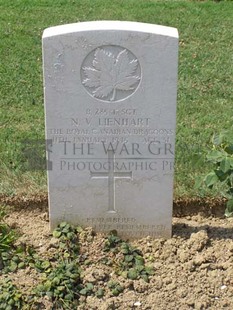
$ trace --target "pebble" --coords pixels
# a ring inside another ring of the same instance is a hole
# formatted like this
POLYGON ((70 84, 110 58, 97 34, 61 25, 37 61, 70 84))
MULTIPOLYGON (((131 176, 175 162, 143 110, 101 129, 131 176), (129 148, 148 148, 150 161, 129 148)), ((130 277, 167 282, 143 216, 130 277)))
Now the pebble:
POLYGON ((134 289, 137 292, 142 293, 148 290, 148 285, 144 280, 140 279, 141 280, 136 281, 133 283, 134 289))
POLYGON ((139 301, 138 301, 134 303, 134 306, 141 306, 141 302, 139 301))
POLYGON ((101 269, 97 270, 94 270, 92 273, 93 276, 96 280, 101 281, 101 280, 103 281, 107 278, 107 274, 101 269))

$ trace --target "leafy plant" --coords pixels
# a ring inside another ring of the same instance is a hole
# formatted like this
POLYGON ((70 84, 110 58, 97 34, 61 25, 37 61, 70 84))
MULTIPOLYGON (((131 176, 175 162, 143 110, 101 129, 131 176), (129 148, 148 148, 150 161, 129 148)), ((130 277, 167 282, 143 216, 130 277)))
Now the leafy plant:
POLYGON ((80 227, 75 227, 65 222, 61 222, 58 227, 54 230, 53 235, 55 238, 59 238, 59 247, 65 258, 71 258, 74 254, 76 257, 79 251, 78 237, 78 233, 80 229, 80 227))
POLYGON ((123 274, 124 276, 124 271, 126 271, 127 278, 134 280, 140 278, 144 279, 147 282, 149 282, 149 276, 154 274, 153 273, 153 268, 151 267, 145 266, 145 262, 142 254, 140 250, 133 247, 129 244, 125 242, 123 242, 121 246, 121 251, 124 255, 124 259, 123 260, 120 264, 122 271, 123 269, 123 274))
POLYGON ((25 303, 33 307, 40 307, 40 303, 37 299, 46 295, 49 298, 55 307, 65 309, 70 309, 77 306, 79 297, 82 293, 81 291, 86 288, 87 294, 91 293, 92 289, 88 283, 85 288, 82 283, 79 262, 79 247, 77 231, 80 229, 64 222, 62 222, 53 233, 54 237, 58 238, 57 250, 52 256, 45 259, 40 257, 32 246, 20 245, 9 252, 2 252, 4 272, 13 272, 20 268, 24 268, 27 266, 34 269, 38 272, 42 274, 41 283, 34 288, 27 297, 23 298, 21 293, 10 282, 8 284, 4 284, 3 289, 4 295, 0 295, 1 299, 5 298, 3 304, 5 308, 6 302, 9 309, 21 309, 25 303), (19 307, 18 306, 18 296, 21 303, 19 307), (15 298, 13 292, 18 292, 15 298), (17 304, 13 304, 13 298, 17 303, 17 304), (12 290, 12 295, 8 291, 12 290), (23 299, 25 302, 23 305, 23 299))
POLYGON ((95 296, 96 294, 96 297, 101 298, 104 296, 105 292, 103 288, 99 288, 96 292, 95 296))
POLYGON ((91 283, 87 283, 79 292, 79 294, 84 295, 86 296, 91 294, 93 293, 94 285, 91 283))
POLYGON ((117 252, 118 250, 118 244, 119 246, 122 242, 122 240, 117 236, 117 232, 114 230, 115 231, 111 231, 109 235, 107 237, 105 243, 104 251, 110 251, 117 252))
POLYGON ((11 230, 9 226, 4 222, 4 218, 6 214, 2 207, 0 210, 0 254, 4 252, 9 251, 12 247, 15 240, 16 239, 13 230, 11 230))
MULTIPOLYGON (((211 151, 206 156, 207 160, 213 164, 215 169, 206 175, 204 179, 204 183, 208 188, 212 189, 216 184, 220 183, 223 185, 223 189, 221 193, 227 200, 225 214, 228 218, 233 215, 233 133, 222 132, 218 135, 214 135, 212 139, 213 146, 211 151)), ((200 187, 202 183, 197 181, 197 187, 200 187)))
POLYGON ((72 307, 77 306, 79 297, 83 288, 81 277, 81 273, 78 258, 79 251, 78 234, 79 227, 75 228, 75 227, 63 221, 53 232, 53 236, 59 239, 58 246, 58 250, 54 258, 58 263, 51 264, 51 260, 40 260, 38 256, 34 253, 32 253, 32 260, 31 264, 35 266, 37 270, 43 272, 43 277, 42 284, 38 285, 34 292, 35 296, 47 296, 52 301, 55 306, 64 308, 65 309, 69 309, 72 307))
MULTIPOLYGON (((13 252, 14 244, 16 237, 14 231, 4 222, 4 218, 6 214, 4 209, 1 206, 0 211, 0 271, 3 271, 6 265, 6 261, 11 258, 13 252)), ((15 262, 12 262, 12 267, 14 263, 15 262)))
POLYGON ((121 275, 132 280, 141 278, 148 282, 149 282, 149 276, 153 274, 153 268, 146 266, 142 253, 140 250, 133 247, 127 242, 125 242, 118 237, 116 231, 112 231, 106 239, 104 251, 110 251, 114 253, 120 253, 123 255, 123 259, 120 259, 117 264, 117 269, 116 273, 121 275))
POLYGON ((81 281, 80 278, 80 271, 79 267, 76 262, 69 263, 65 262, 61 262, 48 273, 44 274, 44 279, 42 283, 36 288, 35 293, 38 295, 43 296, 47 295, 51 300, 53 304, 59 307, 63 307, 65 309, 70 309, 70 306, 77 306, 78 299, 79 295, 79 286, 81 281))
MULTIPOLYGON (((2 253, 3 262, 4 268, 2 268, 2 272, 14 272, 21 268, 27 267, 36 270, 40 275, 40 280, 39 284, 26 294, 22 292, 9 280, 3 282, 0 286, 0 309, 28 309, 29 307, 33 309, 40 309, 43 305, 42 298, 46 296, 53 305, 54 309, 72 309, 78 307, 80 296, 85 296, 94 295, 98 298, 102 298, 105 293, 105 289, 99 287, 97 283, 84 283, 81 274, 79 251, 79 237, 80 227, 75 227, 67 223, 63 222, 53 231, 53 236, 58 239, 54 244, 56 251, 52 253, 46 253, 46 257, 41 257, 32 246, 24 244, 13 247, 10 251, 2 253)), ((141 251, 133 247, 127 242, 125 242, 118 237, 116 231, 112 231, 106 239, 104 250, 111 252, 111 258, 113 258, 112 265, 116 267, 116 273, 125 277, 133 280, 141 278, 149 282, 149 275, 153 274, 153 270, 145 264, 141 251)), ((112 295, 117 296, 124 291, 124 287, 119 282, 111 280, 107 285, 112 295)))
POLYGON ((119 283, 115 281, 109 281, 108 283, 108 287, 111 291, 112 295, 117 296, 124 291, 124 287, 119 283))
POLYGON ((22 296, 22 294, 12 282, 10 279, 6 279, 0 283, 0 309, 3 310, 7 310, 22 309, 24 304, 23 294, 22 296))
POLYGON ((51 270, 51 265, 49 261, 41 258, 40 257, 32 246, 28 246, 24 244, 20 244, 20 245, 14 247, 9 251, 3 252, 1 256, 2 262, 2 268, 1 268, 3 273, 14 272, 15 272, 19 269, 23 269, 26 267, 34 268, 37 272, 48 272, 49 267, 51 270))

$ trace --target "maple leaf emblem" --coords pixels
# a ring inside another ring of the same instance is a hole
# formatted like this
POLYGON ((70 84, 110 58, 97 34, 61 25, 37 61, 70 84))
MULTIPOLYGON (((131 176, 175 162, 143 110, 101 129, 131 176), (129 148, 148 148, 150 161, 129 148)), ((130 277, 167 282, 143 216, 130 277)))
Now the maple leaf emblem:
POLYGON ((92 63, 93 67, 83 67, 85 78, 82 83, 89 88, 93 88, 92 93, 93 96, 102 99, 111 96, 110 101, 116 101, 116 94, 117 90, 126 91, 131 91, 135 90, 140 80, 140 77, 134 74, 137 69, 138 65, 138 59, 129 59, 128 51, 125 49, 119 52, 117 56, 115 56, 110 52, 100 48, 95 51, 94 58, 92 63))

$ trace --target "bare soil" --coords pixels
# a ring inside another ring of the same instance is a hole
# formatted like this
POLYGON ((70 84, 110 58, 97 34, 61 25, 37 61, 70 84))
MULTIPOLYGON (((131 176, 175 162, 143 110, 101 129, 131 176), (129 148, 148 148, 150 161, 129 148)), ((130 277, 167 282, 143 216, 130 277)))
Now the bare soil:
MULTIPOLYGON (((143 279, 132 281, 116 275, 113 269, 103 263, 101 259, 107 255, 103 248, 106 236, 102 234, 93 234, 92 229, 88 227, 80 239, 81 245, 81 255, 85 255, 92 263, 86 266, 82 264, 82 273, 84 282, 90 282, 106 289, 106 295, 101 299, 91 296, 80 298, 80 305, 77 309, 84 310, 98 309, 102 310, 113 309, 152 309, 156 310, 217 309, 233 309, 233 218, 224 218, 222 208, 213 212, 212 208, 207 209, 199 204, 195 212, 189 212, 176 205, 173 220, 173 236, 170 240, 160 239, 154 240, 149 237, 133 242, 134 246, 142 250, 146 263, 154 267, 155 271, 148 284, 143 279), (107 289, 107 283, 110 279, 119 281, 126 289, 118 297, 112 296, 111 291, 107 289)), ((45 207, 29 207, 20 208, 12 207, 6 220, 8 224, 17 229, 21 235, 19 241, 34 245, 43 258, 51 250, 54 239, 49 230, 48 215, 45 207)), ((9 275, 17 285, 27 293, 38 281, 38 274, 32 270, 25 269, 9 275)), ((52 309, 51 302, 44 300, 45 309, 52 309)))

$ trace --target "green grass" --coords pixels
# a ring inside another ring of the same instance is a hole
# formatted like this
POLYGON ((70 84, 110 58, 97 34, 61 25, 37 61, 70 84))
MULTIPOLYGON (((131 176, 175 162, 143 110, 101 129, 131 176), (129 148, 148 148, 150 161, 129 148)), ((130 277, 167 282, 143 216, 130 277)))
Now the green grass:
POLYGON ((47 27, 61 24, 92 20, 126 20, 151 23, 177 27, 180 35, 177 133, 175 191, 176 196, 194 196, 199 193, 193 188, 195 177, 209 169, 203 159, 205 153, 210 146, 210 139, 213 133, 233 129, 232 94, 232 45, 233 1, 177 1, 121 0, 21 0, 0 0, 0 18, 1 22, 0 33, 0 157, 1 164, 0 171, 0 194, 11 195, 20 194, 27 195, 42 194, 46 193, 46 173, 41 171, 30 172, 23 170, 22 145, 21 141, 25 139, 44 139, 44 123, 41 42, 42 31, 47 27))

